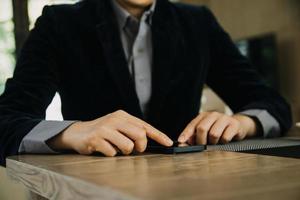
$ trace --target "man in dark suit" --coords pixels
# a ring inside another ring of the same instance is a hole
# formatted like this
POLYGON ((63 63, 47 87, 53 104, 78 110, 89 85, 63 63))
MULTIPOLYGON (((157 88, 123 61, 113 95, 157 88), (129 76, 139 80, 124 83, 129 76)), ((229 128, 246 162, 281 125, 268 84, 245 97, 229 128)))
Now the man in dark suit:
POLYGON ((175 139, 182 143, 199 144, 209 144, 226 143, 234 139, 238 140, 259 135, 267 137, 274 137, 286 132, 291 127, 291 115, 289 106, 281 96, 264 85, 262 80, 245 57, 241 55, 229 37, 217 22, 215 18, 207 8, 171 3, 166 0, 84 0, 74 5, 61 5, 45 7, 22 50, 16 66, 13 78, 7 81, 5 91, 0 98, 0 149, 1 161, 3 165, 6 156, 21 153, 53 153, 65 150, 74 150, 82 154, 90 154, 94 152, 100 152, 108 156, 115 156, 118 150, 124 154, 129 154, 134 150, 141 152, 145 150, 149 138, 165 146, 170 146, 175 139), (235 114, 231 116, 214 112, 199 113, 201 92, 205 83, 215 90, 232 109, 235 114), (62 111, 65 121, 45 121, 45 111, 56 91, 60 93, 62 104, 62 111))

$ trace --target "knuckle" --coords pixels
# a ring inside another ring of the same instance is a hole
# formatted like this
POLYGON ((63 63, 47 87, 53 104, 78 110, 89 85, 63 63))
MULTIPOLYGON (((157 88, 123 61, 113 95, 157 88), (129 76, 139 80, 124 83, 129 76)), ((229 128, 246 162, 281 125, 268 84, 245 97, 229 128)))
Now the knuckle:
POLYGON ((236 126, 240 126, 240 121, 234 118, 232 118, 231 123, 232 125, 236 126))
POLYGON ((134 143, 133 142, 129 142, 124 146, 123 153, 125 154, 129 154, 133 151, 134 145, 134 143))
POLYGON ((142 131, 141 129, 137 135, 136 134, 136 138, 139 142, 141 140, 145 140, 146 138, 146 132, 143 128, 142 131))
MULTIPOLYGON (((110 113, 104 116, 106 118, 113 116, 111 115, 114 115, 114 113, 110 113)), ((102 118, 101 116, 99 119, 98 117, 98 120, 102 118)))
POLYGON ((116 118, 117 118, 116 114, 112 113, 113 114, 109 114, 106 119, 106 123, 104 124, 109 124, 115 122, 116 118))
POLYGON ((230 142, 230 138, 226 137, 223 137, 222 139, 222 143, 226 144, 230 142))
POLYGON ((106 153, 105 155, 109 157, 113 157, 116 156, 117 152, 118 151, 113 150, 111 151, 106 153))
POLYGON ((83 142, 79 147, 77 150, 78 153, 82 155, 89 155, 93 153, 94 151, 94 146, 92 141, 83 141, 83 142))
POLYGON ((237 134, 235 137, 235 139, 239 141, 242 140, 243 140, 243 135, 241 134, 237 134))
POLYGON ((218 139, 219 137, 216 133, 212 132, 209 133, 210 138, 214 139, 218 139))
POLYGON ((84 145, 84 147, 83 148, 79 148, 77 151, 79 154, 84 155, 89 155, 93 153, 92 149, 91 148, 90 149, 88 145, 84 145))
POLYGON ((144 152, 146 150, 147 144, 147 140, 145 140, 145 142, 137 144, 136 146, 136 150, 139 152, 144 152))
POLYGON ((117 112, 112 112, 114 113, 111 113, 107 115, 107 119, 110 120, 117 118, 119 115, 117 112))
POLYGON ((111 114, 107 114, 104 118, 105 120, 109 121, 115 118, 116 116, 116 114, 114 113, 109 113, 111 114))
POLYGON ((209 130, 207 128, 201 125, 199 125, 196 127, 197 133, 207 132, 209 130))
POLYGON ((120 116, 116 115, 111 115, 107 120, 105 124, 102 126, 114 126, 118 123, 120 123, 120 118, 121 120, 120 116))
POLYGON ((137 133, 136 140, 139 141, 144 140, 146 137, 147 136, 143 133, 139 133, 138 135, 137 133))
POLYGON ((125 111, 120 109, 121 110, 118 110, 114 113, 121 116, 123 116, 127 114, 125 111))
POLYGON ((77 151, 79 152, 78 153, 81 155, 89 155, 93 153, 94 152, 91 152, 86 149, 81 149, 77 151))

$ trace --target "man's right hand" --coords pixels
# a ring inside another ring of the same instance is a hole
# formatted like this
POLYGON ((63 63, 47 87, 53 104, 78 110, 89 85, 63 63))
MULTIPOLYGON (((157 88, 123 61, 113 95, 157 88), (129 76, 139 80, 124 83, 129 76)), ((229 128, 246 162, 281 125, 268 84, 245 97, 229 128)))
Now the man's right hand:
POLYGON ((171 139, 167 136, 147 123, 123 111, 120 110, 92 121, 82 122, 76 122, 60 134, 49 140, 47 143, 52 149, 59 150, 74 150, 81 154, 90 154, 94 152, 100 152, 107 156, 116 156, 118 149, 122 154, 129 155, 134 149, 138 152, 144 152, 147 146, 147 139, 148 137, 165 146, 172 146, 173 143, 171 139))

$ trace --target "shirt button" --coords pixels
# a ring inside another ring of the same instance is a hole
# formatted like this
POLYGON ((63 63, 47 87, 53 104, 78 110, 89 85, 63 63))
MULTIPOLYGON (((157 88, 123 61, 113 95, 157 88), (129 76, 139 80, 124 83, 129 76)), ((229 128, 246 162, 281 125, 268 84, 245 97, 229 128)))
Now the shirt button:
POLYGON ((139 54, 140 53, 143 53, 144 51, 144 49, 140 48, 142 49, 138 49, 139 54))

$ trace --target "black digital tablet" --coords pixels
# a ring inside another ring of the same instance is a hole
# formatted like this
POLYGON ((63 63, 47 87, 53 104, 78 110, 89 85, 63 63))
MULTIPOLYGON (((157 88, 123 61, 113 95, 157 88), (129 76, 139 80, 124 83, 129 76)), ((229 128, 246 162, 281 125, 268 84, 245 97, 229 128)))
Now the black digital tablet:
POLYGON ((147 147, 147 151, 149 152, 167 154, 172 154, 185 153, 200 152, 206 150, 206 145, 195 145, 181 144, 177 142, 174 142, 174 145, 171 147, 167 147, 159 145, 150 145, 147 147))

